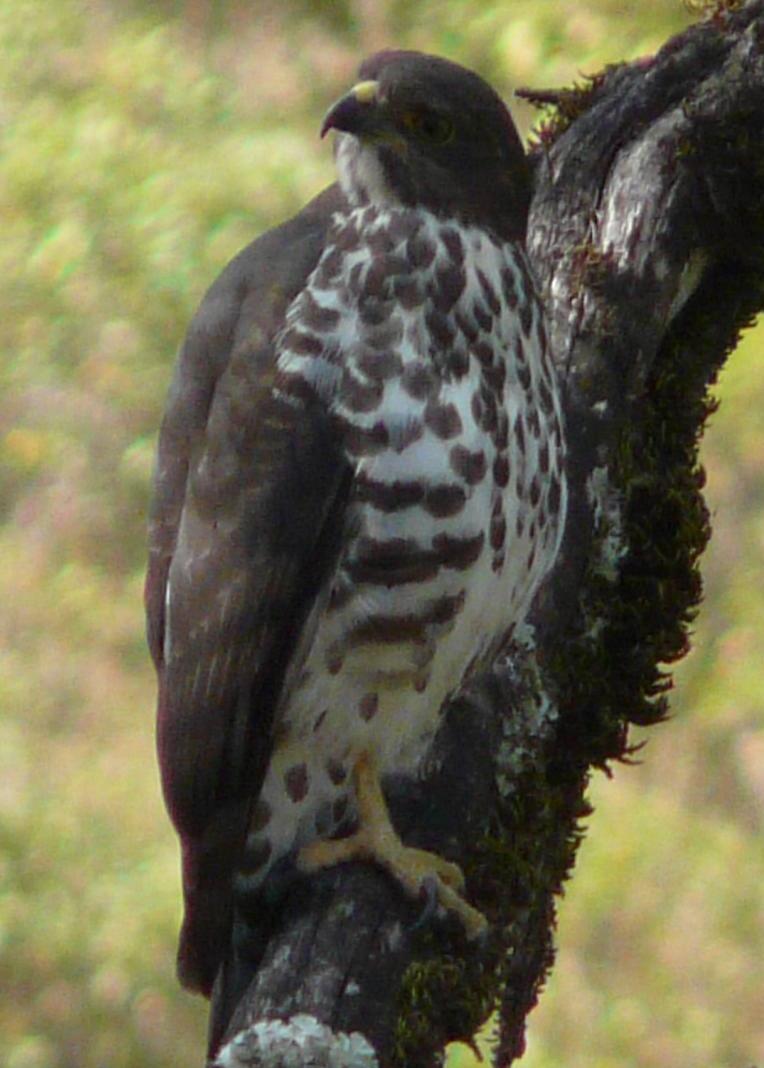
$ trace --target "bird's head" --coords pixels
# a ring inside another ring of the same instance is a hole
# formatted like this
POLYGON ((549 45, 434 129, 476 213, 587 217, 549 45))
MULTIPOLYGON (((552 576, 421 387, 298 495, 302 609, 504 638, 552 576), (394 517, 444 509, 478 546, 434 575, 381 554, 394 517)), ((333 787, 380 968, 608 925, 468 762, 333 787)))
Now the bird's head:
POLYGON ((322 136, 330 130, 338 131, 336 154, 341 187, 352 204, 372 203, 385 206, 421 206, 445 217, 458 217, 464 222, 489 226, 505 238, 517 240, 524 236, 530 189, 528 164, 513 121, 498 94, 479 75, 443 58, 407 51, 385 51, 372 56, 360 66, 358 83, 327 112, 322 128, 322 136))

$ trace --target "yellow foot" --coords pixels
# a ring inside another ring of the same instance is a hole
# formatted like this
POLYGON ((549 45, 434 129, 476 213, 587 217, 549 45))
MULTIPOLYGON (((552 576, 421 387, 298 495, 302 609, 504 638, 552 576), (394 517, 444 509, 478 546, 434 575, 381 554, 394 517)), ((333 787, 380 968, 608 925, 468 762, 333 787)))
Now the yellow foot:
POLYGON ((428 882, 434 883, 437 900, 447 911, 455 913, 461 920, 468 938, 479 937, 489 926, 484 916, 461 897, 464 887, 464 877, 459 867, 430 852, 405 846, 392 826, 377 774, 370 757, 364 753, 357 762, 354 772, 358 809, 359 829, 351 836, 341 839, 316 841, 300 850, 296 864, 303 872, 310 873, 350 860, 372 860, 384 868, 413 896, 417 896, 428 882))

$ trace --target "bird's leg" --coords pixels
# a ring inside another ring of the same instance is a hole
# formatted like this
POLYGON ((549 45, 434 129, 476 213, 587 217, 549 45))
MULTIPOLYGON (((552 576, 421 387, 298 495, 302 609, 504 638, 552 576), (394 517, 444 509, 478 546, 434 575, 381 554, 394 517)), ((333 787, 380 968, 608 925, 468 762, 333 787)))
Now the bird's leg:
POLYGON ((414 897, 429 883, 434 884, 438 902, 448 911, 456 914, 462 922, 469 938, 477 937, 487 929, 487 922, 484 916, 463 899, 464 877, 459 867, 433 853, 404 845, 392 825, 375 766, 370 756, 363 752, 355 765, 354 774, 358 814, 358 830, 347 838, 315 841, 300 850, 297 861, 298 867, 308 874, 336 864, 353 860, 371 860, 385 869, 414 897))

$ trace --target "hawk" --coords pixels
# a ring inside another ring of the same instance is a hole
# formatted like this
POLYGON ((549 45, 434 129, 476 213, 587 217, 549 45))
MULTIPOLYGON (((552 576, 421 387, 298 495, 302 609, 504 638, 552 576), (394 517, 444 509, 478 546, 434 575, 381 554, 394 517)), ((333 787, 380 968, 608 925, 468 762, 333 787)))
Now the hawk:
POLYGON ((529 192, 528 166, 515 127, 498 94, 477 75, 443 58, 390 50, 363 62, 358 83, 327 113, 321 134, 334 130, 338 181, 293 219, 259 239, 230 263, 200 306, 179 356, 159 440, 146 593, 149 641, 158 674, 158 747, 165 801, 181 841, 185 913, 177 959, 182 983, 208 995, 230 946, 234 913, 256 898, 274 865, 290 858, 305 872, 358 856, 381 865, 411 894, 434 884, 439 902, 460 917, 469 936, 483 930, 485 919, 465 900, 460 870, 440 857, 404 846, 392 830, 381 785, 389 773, 417 776, 449 698, 504 647, 558 553, 566 501, 562 418, 544 316, 523 247, 529 192))

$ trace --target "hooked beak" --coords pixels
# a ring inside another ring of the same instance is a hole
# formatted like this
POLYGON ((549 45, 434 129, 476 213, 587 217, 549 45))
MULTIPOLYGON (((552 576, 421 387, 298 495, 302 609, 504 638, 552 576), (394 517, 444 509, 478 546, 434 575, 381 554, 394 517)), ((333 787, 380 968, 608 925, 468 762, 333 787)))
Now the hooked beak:
POLYGON ((369 135, 379 131, 379 82, 371 80, 358 83, 348 93, 334 104, 324 118, 320 133, 322 139, 331 128, 359 136, 369 135))

